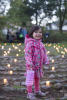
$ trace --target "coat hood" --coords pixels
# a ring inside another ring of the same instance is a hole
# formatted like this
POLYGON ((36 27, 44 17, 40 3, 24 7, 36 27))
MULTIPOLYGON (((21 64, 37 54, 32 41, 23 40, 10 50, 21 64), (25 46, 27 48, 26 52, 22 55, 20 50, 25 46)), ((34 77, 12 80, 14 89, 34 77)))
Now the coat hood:
POLYGON ((35 43, 35 42, 39 42, 40 44, 41 40, 42 39, 37 39, 39 40, 29 37, 28 33, 25 38, 25 45, 30 42, 35 43))

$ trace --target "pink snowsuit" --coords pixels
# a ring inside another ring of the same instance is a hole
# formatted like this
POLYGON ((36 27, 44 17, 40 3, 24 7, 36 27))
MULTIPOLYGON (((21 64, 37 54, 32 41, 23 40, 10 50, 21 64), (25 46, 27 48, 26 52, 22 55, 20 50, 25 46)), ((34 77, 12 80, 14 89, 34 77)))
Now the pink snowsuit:
MULTIPOLYGON (((43 71, 42 70, 43 64, 49 64, 49 62, 46 52, 46 50, 42 42, 40 41, 42 40, 37 40, 30 37, 28 36, 30 35, 26 35, 25 40, 25 53, 26 67, 26 72, 29 68, 30 66, 34 71, 35 75, 34 73, 35 78, 40 79, 40 77, 44 76, 43 75, 43 71)), ((36 85, 36 82, 35 83, 36 85)), ((35 87, 36 87, 36 86, 35 85, 35 87)))

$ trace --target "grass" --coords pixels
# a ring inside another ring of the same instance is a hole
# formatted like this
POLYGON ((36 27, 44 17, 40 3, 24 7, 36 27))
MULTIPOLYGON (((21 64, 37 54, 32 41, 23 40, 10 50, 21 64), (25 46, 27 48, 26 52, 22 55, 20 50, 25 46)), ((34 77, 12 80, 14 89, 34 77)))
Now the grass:
MULTIPOLYGON (((64 43, 57 43, 49 44, 45 44, 45 46, 48 52, 49 51, 50 51, 50 55, 56 56, 61 55, 61 52, 65 52, 64 49, 65 47, 67 50, 67 42, 62 42, 64 43), (56 49, 59 49, 59 51, 58 53, 56 49), (55 45, 55 49, 54 47, 55 45)), ((65 55, 67 53, 66 51, 65 55)))
POLYGON ((20 86, 14 85, 13 88, 18 89, 23 88, 23 86, 20 86))
MULTIPOLYGON (((16 56, 16 54, 19 54, 20 57, 23 57, 24 55, 24 44, 18 43, 12 43, 14 44, 6 43, 8 44, 4 43, 1 43, 0 46, 1 49, 3 45, 4 47, 5 48, 0 50, 0 55, 3 55, 5 50, 7 52, 8 52, 10 47, 11 49, 10 53, 8 53, 8 56, 16 56), (17 47, 17 48, 16 49, 16 47, 17 47)), ((60 43, 52 43, 48 44, 44 43, 45 47, 46 47, 47 51, 50 51, 50 54, 48 55, 59 56, 57 55, 62 55, 61 51, 62 52, 66 52, 64 53, 67 54, 67 52, 64 51, 64 47, 65 48, 67 49, 67 42, 64 42, 60 43), (59 49, 59 51, 58 53, 56 49, 59 49), (55 45, 55 49, 54 47, 55 45)))

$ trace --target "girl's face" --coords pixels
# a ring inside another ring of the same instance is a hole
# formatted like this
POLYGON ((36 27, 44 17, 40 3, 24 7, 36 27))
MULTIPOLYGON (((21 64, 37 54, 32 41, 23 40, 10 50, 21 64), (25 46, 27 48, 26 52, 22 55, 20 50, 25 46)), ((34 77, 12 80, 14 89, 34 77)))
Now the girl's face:
POLYGON ((42 30, 40 29, 34 32, 33 33, 33 38, 36 39, 41 39, 42 37, 42 30))

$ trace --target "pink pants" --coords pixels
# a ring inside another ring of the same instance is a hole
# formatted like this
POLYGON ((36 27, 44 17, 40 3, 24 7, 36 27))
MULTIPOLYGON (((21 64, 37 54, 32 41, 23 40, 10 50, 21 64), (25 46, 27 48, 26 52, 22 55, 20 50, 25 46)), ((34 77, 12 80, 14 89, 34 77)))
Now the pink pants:
MULTIPOLYGON (((40 90, 39 83, 40 79, 36 77, 34 77, 34 91, 36 92, 40 90)), ((27 86, 27 91, 28 93, 32 93, 32 86, 27 86)))

